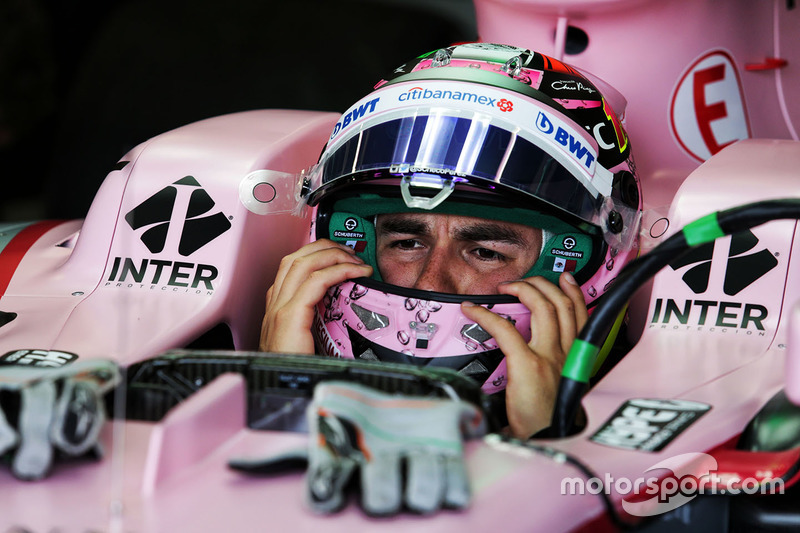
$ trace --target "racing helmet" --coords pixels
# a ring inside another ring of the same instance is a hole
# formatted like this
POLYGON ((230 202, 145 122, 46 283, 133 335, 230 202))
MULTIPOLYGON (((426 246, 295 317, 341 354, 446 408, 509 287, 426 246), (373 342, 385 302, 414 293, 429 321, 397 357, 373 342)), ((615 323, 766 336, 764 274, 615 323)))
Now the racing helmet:
POLYGON ((318 304, 313 329, 319 352, 334 356, 449 367, 477 380, 487 394, 506 388, 506 363, 492 336, 461 313, 460 303, 465 300, 487 307, 511 321, 527 341, 531 339, 530 311, 515 298, 505 295, 472 295, 440 293, 390 285, 383 281, 377 264, 375 222, 380 214, 413 212, 463 215, 525 224, 542 230, 542 249, 526 277, 540 275, 556 283, 561 271, 572 271, 589 306, 610 287, 621 268, 636 256, 642 202, 628 138, 612 104, 624 108, 624 99, 607 84, 551 57, 530 50, 498 44, 474 43, 449 47, 425 54, 403 65, 375 86, 373 91, 350 107, 336 124, 316 166, 304 177, 305 200, 316 209, 312 239, 325 238, 348 245, 375 270, 372 278, 351 280, 333 287, 318 304))

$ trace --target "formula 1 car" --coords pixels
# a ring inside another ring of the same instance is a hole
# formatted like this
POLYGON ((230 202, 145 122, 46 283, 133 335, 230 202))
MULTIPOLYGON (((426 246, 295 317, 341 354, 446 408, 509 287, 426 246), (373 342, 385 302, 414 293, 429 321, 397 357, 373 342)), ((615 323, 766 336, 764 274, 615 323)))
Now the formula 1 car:
MULTIPOLYGON (((369 517, 354 504, 334 515, 316 515, 303 506, 304 476, 293 472, 278 479, 247 476, 228 467, 231 457, 276 454, 307 444, 303 416, 316 384, 330 380, 355 381, 393 393, 442 395, 445 390, 488 411, 478 387, 458 374, 329 358, 256 353, 265 295, 282 257, 307 242, 311 218, 297 201, 294 189, 301 171, 314 163, 340 115, 300 110, 257 110, 202 120, 152 138, 127 153, 106 178, 84 220, 11 224, 0 227, 0 406, 0 451, 9 451, 0 472, 0 531, 247 531, 274 528, 341 531, 362 528, 475 531, 500 525, 507 530, 718 530, 796 528, 800 525, 795 484, 800 472, 800 280, 795 276, 800 150, 788 110, 784 115, 788 136, 772 121, 756 136, 746 108, 737 67, 742 49, 697 41, 672 57, 683 69, 661 71, 672 78, 671 121, 673 140, 644 137, 656 149, 640 152, 645 198, 651 192, 647 247, 597 307, 568 359, 551 431, 523 443, 494 432, 466 443, 465 458, 473 495, 469 510, 421 516, 406 513, 389 519, 369 517), (633 347, 591 376, 594 338, 608 330, 626 303, 629 307, 627 334, 633 347), (679 112, 685 101, 706 102, 692 118, 679 112), (703 99, 702 79, 722 91, 703 99), (53 452, 35 448, 44 439, 53 442, 53 452)), ((529 27, 556 27, 556 51, 579 45, 583 38, 571 22, 577 19, 601 47, 604 34, 638 16, 685 21, 686 11, 667 2, 608 2, 527 2, 529 27)), ((477 2, 482 38, 542 48, 513 33, 524 24, 508 13, 511 2, 477 2)), ((712 6, 729 26, 752 10, 742 1, 712 6)), ((657 90, 625 90, 631 104, 627 110, 632 138, 636 138, 635 110, 657 90)), ((595 51, 588 52, 587 65, 601 71, 595 51)), ((798 16, 776 1, 774 13, 788 16, 798 16)), ((758 116, 776 116, 769 101, 758 116)), ((778 53, 767 68, 780 70, 778 53)))

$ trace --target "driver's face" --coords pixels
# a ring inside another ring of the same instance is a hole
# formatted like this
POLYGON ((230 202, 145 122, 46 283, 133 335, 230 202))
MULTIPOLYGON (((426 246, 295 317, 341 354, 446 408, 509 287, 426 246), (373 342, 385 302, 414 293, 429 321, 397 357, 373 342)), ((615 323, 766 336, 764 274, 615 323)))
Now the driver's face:
POLYGON ((541 230, 519 224, 455 215, 406 213, 378 216, 376 225, 377 235, 377 263, 382 277, 386 282, 403 287, 458 294, 496 294, 498 283, 521 279, 539 257, 542 241, 541 230))

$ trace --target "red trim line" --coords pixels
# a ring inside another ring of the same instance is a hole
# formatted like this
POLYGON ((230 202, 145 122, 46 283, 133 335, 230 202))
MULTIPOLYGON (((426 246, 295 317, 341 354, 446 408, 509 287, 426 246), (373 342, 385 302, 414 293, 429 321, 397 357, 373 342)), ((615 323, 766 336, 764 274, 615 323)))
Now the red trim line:
POLYGON ((34 223, 26 227, 13 237, 0 253, 0 298, 4 295, 7 288, 17 268, 25 255, 30 248, 41 236, 54 227, 65 222, 61 220, 48 220, 34 223))
POLYGON ((774 70, 786 67, 788 64, 788 60, 781 58, 768 57, 761 63, 749 63, 745 64, 745 70, 749 71, 753 71, 774 70))

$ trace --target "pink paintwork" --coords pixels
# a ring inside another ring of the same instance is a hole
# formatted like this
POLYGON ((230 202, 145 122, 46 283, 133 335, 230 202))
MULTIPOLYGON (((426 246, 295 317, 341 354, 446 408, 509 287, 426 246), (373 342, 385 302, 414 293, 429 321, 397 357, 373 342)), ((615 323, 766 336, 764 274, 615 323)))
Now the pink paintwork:
POLYGON ((534 49, 600 76, 627 97, 626 127, 631 139, 648 207, 667 206, 685 177, 719 147, 743 138, 777 138, 798 140, 800 125, 800 99, 793 88, 800 84, 798 34, 800 9, 789 10, 783 0, 751 2, 744 0, 721 1, 699 0, 691 2, 648 0, 475 0, 479 38, 486 42, 500 42, 534 49), (588 46, 578 55, 563 52, 569 25, 581 29, 588 35, 588 46), (785 62, 769 62, 769 58, 782 58, 785 62))
MULTIPOLYGON (((292 195, 297 174, 315 161, 339 115, 304 111, 262 110, 209 119, 157 136, 122 158, 130 163, 109 174, 84 221, 59 222, 29 244, 0 296, 0 311, 17 313, 17 317, 0 328, 0 355, 22 349, 57 350, 88 358, 111 358, 125 366, 186 344, 220 322, 229 325, 237 350, 256 347, 265 292, 283 255, 308 240, 309 213, 296 212, 292 195), (181 230, 187 222, 220 214, 231 226, 185 256, 179 253, 181 230), (124 216, 161 190, 190 175, 195 179, 175 186, 174 206, 135 230, 124 216), (212 201, 196 202, 190 210, 191 192, 203 190, 212 201), (160 224, 150 241, 153 252, 140 237, 160 224)), ((244 421, 244 386, 240 375, 223 375, 168 413, 159 423, 113 420, 103 429, 104 459, 58 462, 46 481, 21 482, 0 466, 0 533, 24 528, 31 531, 393 531, 564 531, 609 525, 598 495, 563 495, 563 480, 583 476, 574 466, 531 448, 499 442, 495 437, 468 443, 466 457, 475 496, 470 510, 381 520, 368 518, 354 504, 335 516, 314 516, 303 504, 303 475, 292 474, 276 479, 245 476, 226 467, 233 456, 265 456, 305 444, 304 434, 247 430, 244 421)), ((571 22, 590 33, 590 48, 568 60, 599 74, 628 97, 627 121, 649 206, 670 205, 657 228, 668 235, 706 213, 757 200, 800 196, 800 148, 788 117, 798 117, 797 99, 779 92, 798 70, 747 71, 744 64, 760 62, 765 51, 772 50, 773 6, 770 2, 679 2, 636 0, 558 1, 476 0, 481 37, 551 51, 553 30, 571 22), (701 164, 671 134, 669 109, 688 72, 713 50, 723 50, 738 70, 750 139, 732 143, 701 164), (736 29, 747 21, 747 39, 736 29)), ((720 473, 741 473, 743 467, 724 452, 768 399, 783 387, 792 401, 800 402, 800 296, 796 221, 775 221, 753 229, 751 239, 732 249, 730 236, 717 241, 710 256, 678 268, 666 268, 631 302, 631 328, 642 333, 636 346, 583 400, 588 425, 578 434, 561 440, 538 440, 533 443, 575 457, 601 476, 636 479, 657 462, 688 453, 717 453, 720 473), (623 404, 633 398, 695 401, 712 408, 659 452, 619 449, 590 440, 623 404), (737 258, 758 253, 771 267, 726 287, 737 258), (704 262, 708 276, 690 288, 682 276, 704 262)), ((798 10, 776 18, 790 67, 799 49, 786 47, 788 35, 797 40, 798 10)), ((613 489, 611 499, 619 510, 626 495, 613 489)), ((7 227, 0 232, 17 235, 22 227, 7 227)))
POLYGON ((236 349, 256 349, 265 295, 281 257, 302 245, 308 237, 309 219, 304 213, 293 214, 297 201, 286 193, 274 199, 267 214, 258 213, 258 201, 244 205, 248 196, 264 198, 258 170, 269 169, 279 176, 294 174, 313 164, 337 116, 333 114, 299 111, 255 111, 209 119, 161 135, 140 145, 120 160, 129 163, 108 175, 83 222, 73 220, 54 227, 33 244, 22 259, 2 298, 2 307, 18 313, 18 318, 5 326, 0 343, 0 353, 18 349, 46 349, 77 353, 82 357, 110 357, 126 365, 187 343, 221 322, 230 327, 236 349), (212 216, 222 217, 224 232, 200 237, 210 241, 185 256, 178 251, 181 231, 192 219, 199 220, 212 216), (174 202, 148 224, 135 230, 125 219, 126 214, 166 187, 175 190, 174 202), (157 224, 165 230, 162 250, 151 251, 139 237, 157 224), (194 212, 189 209, 191 195, 205 196, 211 203, 199 203, 194 212))
MULTIPOLYGON (((230 529, 249 532, 268 525, 302 531, 321 528, 341 532, 372 523, 354 506, 333 517, 314 517, 302 504, 302 476, 292 475, 277 480, 243 476, 226 468, 228 458, 239 455, 266 455, 304 444, 304 435, 247 430, 243 422, 241 377, 225 375, 170 412, 160 423, 114 421, 107 426, 103 439, 107 454, 105 460, 59 463, 47 481, 26 484, 12 478, 7 470, 0 470, 0 497, 3 527, 22 526, 38 531, 60 528, 153 531, 230 529)), ((770 311, 759 326, 727 329, 647 326, 638 345, 584 400, 589 423, 581 434, 559 441, 538 442, 582 459, 595 471, 636 478, 657 461, 683 453, 710 450, 737 436, 762 404, 784 384, 785 320, 780 320, 800 291, 787 266, 794 261, 795 222, 776 222, 754 230, 762 245, 782 257, 778 266, 731 301, 761 305, 770 311), (656 398, 690 400, 713 405, 709 414, 659 453, 644 453, 612 448, 587 439, 629 398, 656 398)), ((531 527, 564 530, 602 520, 602 506, 596 495, 560 495, 561 480, 580 475, 577 471, 532 450, 489 440, 470 443, 467 456, 475 493, 472 508, 465 513, 444 512, 429 518, 407 516, 400 520, 379 522, 381 529, 398 530, 411 526, 422 531, 478 530, 491 526, 498 514, 508 517, 503 528, 512 531, 528 531, 531 527)), ((676 227, 707 211, 735 205, 740 195, 752 200, 790 194, 797 186, 792 173, 800 161, 800 144, 787 141, 748 141, 729 147, 689 176, 678 195, 669 218, 676 227), (758 167, 770 179, 752 180, 755 153, 769 155, 758 167)), ((669 269, 657 276, 647 316, 653 316, 652 302, 661 299, 695 298, 669 269)), ((309 114, 262 112, 221 119, 232 122, 270 119, 272 124, 294 125, 309 114)), ((34 337, 11 334, 0 337, 6 348, 34 345, 34 337)), ((208 122, 181 130, 200 145, 208 122)), ((137 294, 132 287, 103 288, 110 295, 137 294)), ((720 298, 714 273, 705 299, 720 298)), ((155 311, 160 307, 163 294, 146 292, 155 311)), ((23 295, 0 301, 4 309, 24 301, 23 295)), ((233 179, 226 195, 238 198, 238 181, 233 179)), ((131 315, 118 312, 106 318, 125 322, 131 315)), ((86 337, 86 352, 93 346, 92 337, 86 337)), ((142 353, 136 352, 121 359, 123 363, 142 353)), ((55 348, 85 350, 55 343, 55 348)), ((220 205, 225 206, 221 193, 215 193, 220 205)), ((317 115, 315 119, 329 121, 328 115, 317 115)), ((169 174, 163 183, 171 183, 175 174, 169 174)), ((161 185, 145 187, 147 194, 161 185)), ((139 320, 130 320, 131 332, 139 320)), ((235 207, 232 212, 250 216, 235 207)), ((624 495, 613 495, 618 504, 624 495)))

